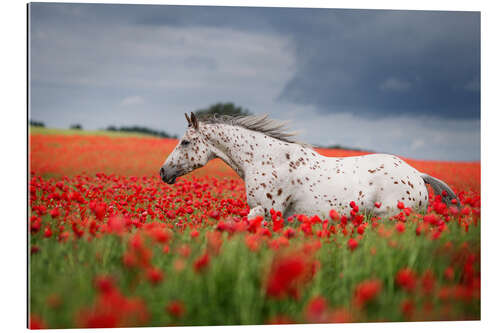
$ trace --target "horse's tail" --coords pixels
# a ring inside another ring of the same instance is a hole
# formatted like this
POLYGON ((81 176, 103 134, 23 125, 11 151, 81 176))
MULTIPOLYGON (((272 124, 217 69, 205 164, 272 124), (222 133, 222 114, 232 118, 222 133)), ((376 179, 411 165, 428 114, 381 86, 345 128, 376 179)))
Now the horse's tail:
POLYGON ((460 208, 461 206, 459 198, 455 194, 451 188, 444 182, 436 178, 423 173, 422 172, 421 176, 425 183, 430 185, 436 195, 441 195, 444 202, 445 202, 448 207, 453 199, 457 200, 456 201, 456 205, 460 208), (448 195, 444 196, 442 195, 443 191, 448 195))

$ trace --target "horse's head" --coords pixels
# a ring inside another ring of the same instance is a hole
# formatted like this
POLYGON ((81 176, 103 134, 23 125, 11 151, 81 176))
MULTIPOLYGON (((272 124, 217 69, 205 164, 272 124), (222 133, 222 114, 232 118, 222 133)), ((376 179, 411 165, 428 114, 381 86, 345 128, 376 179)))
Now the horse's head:
POLYGON ((205 165, 208 161, 214 157, 212 151, 201 133, 199 123, 193 112, 190 118, 186 113, 185 116, 188 122, 188 128, 176 147, 167 158, 160 170, 161 179, 168 184, 174 184, 177 178, 205 165))

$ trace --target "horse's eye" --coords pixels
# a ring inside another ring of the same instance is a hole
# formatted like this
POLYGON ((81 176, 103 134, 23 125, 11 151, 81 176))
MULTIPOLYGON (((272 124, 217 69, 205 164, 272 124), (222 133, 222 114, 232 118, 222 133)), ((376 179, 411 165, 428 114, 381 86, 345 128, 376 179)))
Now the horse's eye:
POLYGON ((181 145, 183 146, 187 146, 190 142, 187 140, 182 140, 181 145))

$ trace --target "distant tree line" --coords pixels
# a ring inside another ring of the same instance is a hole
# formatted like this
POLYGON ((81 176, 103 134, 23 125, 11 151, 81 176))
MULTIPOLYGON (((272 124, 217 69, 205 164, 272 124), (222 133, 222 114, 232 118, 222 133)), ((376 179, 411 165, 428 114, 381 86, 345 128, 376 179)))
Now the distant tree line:
POLYGON ((365 149, 358 148, 354 147, 349 147, 337 144, 333 145, 326 145, 328 146, 320 145, 313 145, 313 146, 318 148, 335 149, 345 150, 356 151, 369 152, 373 152, 373 151, 365 149))
POLYGON ((31 125, 29 126, 40 127, 45 127, 45 124, 43 122, 34 120, 30 120, 29 124, 31 125))
POLYGON ((109 126, 105 129, 108 131, 130 132, 133 132, 146 134, 159 137, 166 138, 172 138, 176 139, 179 137, 176 135, 172 135, 163 131, 159 131, 151 129, 146 127, 140 126, 123 126, 121 127, 109 126))
MULTIPOLYGON (((230 102, 224 103, 219 102, 206 108, 194 111, 195 115, 201 120, 216 116, 245 116, 253 114, 249 110, 230 102)), ((111 125, 105 129, 109 131, 130 132, 143 133, 149 135, 165 138, 172 138, 177 139, 178 135, 172 135, 163 131, 154 130, 143 126, 128 126, 116 127, 111 125)), ((336 144, 337 145, 314 145, 316 148, 341 149, 357 151, 364 151, 369 152, 368 150, 344 146, 336 144)), ((39 121, 30 120, 30 126, 46 127, 44 123, 39 121)), ((80 130, 84 128, 79 124, 73 124, 69 128, 80 130)))
POLYGON ((197 117, 201 120, 209 118, 215 115, 224 116, 222 115, 233 116, 246 116, 251 114, 248 109, 243 108, 238 106, 236 106, 232 103, 216 103, 204 109, 200 109, 194 112, 197 117))
MULTIPOLYGON (((215 115, 243 116, 252 114, 248 110, 238 106, 236 106, 232 103, 217 103, 212 105, 207 108, 194 111, 197 117, 201 120, 206 119, 215 115)), ((154 136, 165 138, 172 138, 176 139, 179 137, 177 135, 173 135, 163 131, 159 131, 155 130, 142 126, 121 126, 123 127, 108 126, 105 130, 112 131, 131 132, 142 133, 154 136)))

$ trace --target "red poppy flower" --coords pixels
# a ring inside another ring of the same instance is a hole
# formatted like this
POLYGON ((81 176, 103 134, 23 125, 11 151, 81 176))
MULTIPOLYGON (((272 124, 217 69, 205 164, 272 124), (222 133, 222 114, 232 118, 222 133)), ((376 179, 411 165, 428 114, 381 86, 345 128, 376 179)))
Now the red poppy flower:
POLYGON ((328 322, 328 304, 325 298, 321 296, 316 296, 310 300, 306 306, 305 312, 305 316, 308 322, 317 323, 328 322))
POLYGON ((207 253, 202 254, 199 258, 195 260, 193 267, 194 267, 195 272, 199 273, 208 267, 208 266, 210 262, 210 257, 207 253))
POLYGON ((45 323, 39 316, 33 314, 31 315, 30 316, 29 325, 29 329, 35 330, 40 329, 44 329, 47 327, 45 323))
POLYGON ((182 318, 186 311, 185 306, 183 302, 178 300, 173 300, 168 303, 166 307, 166 311, 172 316, 176 318, 182 318))
POLYGON ((333 210, 330 210, 329 214, 330 218, 334 221, 338 221, 340 219, 340 215, 339 214, 336 210, 332 209, 333 210))
POLYGON ((160 283, 163 279, 164 276, 162 271, 160 269, 153 267, 152 267, 147 270, 147 277, 151 284, 156 285, 160 283))
POLYGON ((401 304, 401 311, 407 319, 408 321, 412 316, 413 314, 415 309, 415 305, 413 301, 409 299, 405 299, 401 304))
POLYGON ((376 279, 371 280, 367 280, 362 282, 357 285, 354 291, 354 296, 353 301, 356 306, 360 307, 364 307, 368 303, 374 300, 380 292, 382 288, 382 285, 380 281, 376 279))
POLYGON ((415 273, 409 268, 403 268, 397 272, 395 279, 396 284, 398 285, 407 291, 412 291, 415 289, 417 281, 417 277, 415 273))
POLYGON ((421 279, 421 284, 422 290, 425 294, 429 294, 432 293, 433 290, 435 285, 435 278, 433 273, 429 270, 427 270, 423 275, 421 279))
POLYGON ((352 238, 349 239, 347 244, 349 249, 352 251, 358 247, 358 241, 356 239, 352 238))
POLYGON ((269 275, 266 282, 266 292, 269 297, 280 298, 287 296, 298 297, 299 288, 315 275, 316 268, 313 262, 302 254, 297 252, 291 252, 286 254, 279 254, 274 258, 269 275))

